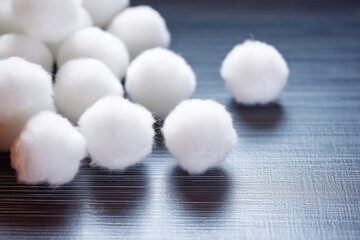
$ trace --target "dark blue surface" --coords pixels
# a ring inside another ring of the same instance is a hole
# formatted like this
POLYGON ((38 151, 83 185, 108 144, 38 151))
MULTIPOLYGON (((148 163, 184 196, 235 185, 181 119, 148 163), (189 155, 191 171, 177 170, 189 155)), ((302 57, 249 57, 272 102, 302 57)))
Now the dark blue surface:
POLYGON ((235 126, 239 136, 239 145, 221 168, 215 169, 202 176, 189 176, 176 167, 175 162, 158 139, 158 145, 144 163, 123 173, 111 173, 85 165, 72 183, 59 189, 50 189, 46 186, 31 187, 17 184, 14 173, 9 166, 7 156, 0 160, 0 238, 47 238, 140 239, 360 239, 360 11, 360 7, 350 5, 318 4, 322 1, 289 4, 250 6, 239 1, 235 4, 221 1, 206 4, 202 1, 180 3, 176 1, 156 1, 154 4, 166 18, 173 37, 172 49, 182 54, 193 67, 198 76, 198 86, 195 97, 214 99, 226 105, 233 115, 235 126), (250 37, 265 41, 276 46, 288 61, 291 71, 289 83, 278 102, 265 107, 244 107, 234 104, 227 92, 219 75, 220 64, 232 46, 250 37))

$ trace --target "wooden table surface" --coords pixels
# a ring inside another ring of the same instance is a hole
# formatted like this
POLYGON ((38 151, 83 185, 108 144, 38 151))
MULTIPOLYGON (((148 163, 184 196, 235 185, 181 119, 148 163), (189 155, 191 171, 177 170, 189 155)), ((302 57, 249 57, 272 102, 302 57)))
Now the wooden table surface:
POLYGON ((239 144, 223 166, 200 176, 189 176, 177 167, 175 161, 164 147, 159 134, 153 153, 141 164, 123 173, 111 172, 90 167, 86 162, 73 182, 56 190, 45 186, 29 186, 18 184, 7 155, 0 156, 0 239, 158 239, 360 239, 360 10, 359 6, 349 4, 343 5, 262 5, 252 6, 239 3, 195 3, 176 1, 165 1, 154 4, 167 19, 173 39, 171 48, 184 56, 193 67, 199 79, 195 97, 215 99, 228 107, 234 118, 234 123, 239 136, 239 144), (236 44, 248 38, 255 38, 275 45, 288 61, 291 72, 289 83, 278 102, 264 107, 244 107, 236 105, 226 91, 219 74, 220 65, 227 52, 236 44))

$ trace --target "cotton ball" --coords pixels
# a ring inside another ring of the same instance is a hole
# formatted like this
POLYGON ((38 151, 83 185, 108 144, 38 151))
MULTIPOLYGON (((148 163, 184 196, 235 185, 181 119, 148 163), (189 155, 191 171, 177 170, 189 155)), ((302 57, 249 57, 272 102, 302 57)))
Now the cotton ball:
POLYGON ((14 20, 12 9, 11 0, 0 0, 0 35, 3 34, 14 32, 19 32, 19 29, 14 20))
POLYGON ((100 0, 102 1, 96 0, 83 0, 83 5, 88 11, 94 20, 96 26, 103 27, 107 27, 111 21, 115 16, 129 5, 129 0, 100 0))
POLYGON ((229 53, 222 64, 221 73, 222 77, 225 79, 226 85, 229 91, 234 97, 236 102, 248 105, 261 104, 266 104, 277 99, 287 82, 289 70, 286 62, 280 53, 272 46, 259 41, 248 40, 242 44, 235 46, 233 50, 229 53))
POLYGON ((153 143, 154 131, 152 127, 154 120, 149 112, 141 106, 132 103, 127 100, 117 96, 109 96, 100 100, 87 110, 80 119, 79 126, 87 141, 89 153, 93 164, 112 170, 122 170, 141 161, 151 152, 153 143))
POLYGON ((94 58, 99 60, 109 67, 109 68, 117 77, 122 78, 124 77, 129 63, 129 56, 126 48, 122 41, 110 34, 101 30, 101 29, 94 27, 90 27, 81 30, 75 33, 65 40, 58 53, 57 61, 60 66, 66 62, 72 59, 81 58, 94 58))
POLYGON ((77 22, 80 17, 81 0, 12 0, 13 13, 17 23, 27 34, 46 42, 57 42, 70 34, 73 30, 73 26, 74 22, 77 22))
POLYGON ((46 110, 54 110, 54 106, 52 96, 52 82, 50 74, 44 70, 41 66, 28 62, 25 60, 17 57, 13 57, 5 60, 0 60, 0 151, 8 151, 12 143, 21 131, 22 128, 26 123, 29 118, 41 111, 46 110))
POLYGON ((166 119, 164 123, 163 130, 166 146, 178 162, 179 166, 191 174, 200 174, 211 168, 221 164, 229 153, 234 147, 237 141, 237 135, 233 126, 232 119, 230 115, 222 105, 212 100, 201 100, 196 99, 184 101, 173 110, 166 119))
POLYGON ((68 120, 53 112, 48 111, 44 111, 31 118, 24 128, 20 136, 11 149, 11 162, 12 166, 17 172, 18 180, 23 183, 30 184, 48 183, 52 185, 61 185, 71 181, 78 171, 81 161, 86 155, 86 141, 76 128, 74 128, 68 120))
POLYGON ((196 82, 195 75, 192 69, 183 58, 177 55, 169 50, 160 48, 155 48, 144 52, 132 62, 128 70, 125 86, 127 92, 132 100, 144 106, 157 117, 162 118, 166 116, 179 102, 190 97, 195 89, 196 82))
MULTIPOLYGON (((86 9, 85 9, 82 7, 81 6, 80 13, 80 17, 78 22, 74 23, 73 31, 70 33, 73 33, 81 29, 82 29, 93 26, 93 21, 86 9)), ((57 55, 60 48, 65 40, 67 36, 65 38, 60 40, 56 42, 48 43, 46 43, 48 47, 52 53, 55 58, 56 58, 57 55)))
POLYGON ((110 32, 121 39, 126 45, 132 59, 144 51, 151 48, 160 47, 167 48, 170 43, 170 34, 167 28, 165 21, 157 11, 148 6, 139 6, 126 9, 115 18, 111 24, 108 30, 110 32))
POLYGON ((61 67, 57 74, 54 88, 55 102, 59 111, 65 116, 75 123, 76 123, 82 114, 97 101, 103 97, 110 95, 118 95, 123 96, 123 89, 121 83, 111 71, 101 62, 95 59, 76 59, 68 62, 61 67))
POLYGON ((90 15, 86 9, 82 7, 80 10, 80 22, 78 24, 78 29, 81 29, 95 25, 94 24, 94 22, 90 15))
POLYGON ((17 56, 23 58, 28 61, 34 63, 41 65, 44 69, 51 73, 54 61, 52 55, 47 46, 38 40, 24 35, 16 34, 7 34, 0 37, 0 59, 8 58, 13 56, 17 56))

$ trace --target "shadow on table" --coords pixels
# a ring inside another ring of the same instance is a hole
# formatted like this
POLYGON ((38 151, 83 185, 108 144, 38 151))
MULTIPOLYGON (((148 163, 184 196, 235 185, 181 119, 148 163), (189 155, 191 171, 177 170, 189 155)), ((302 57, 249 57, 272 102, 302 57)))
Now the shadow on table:
POLYGON ((96 167, 88 180, 89 187, 88 192, 88 197, 89 205, 96 215, 103 217, 109 216, 124 217, 134 216, 133 213, 139 210, 140 212, 143 208, 143 204, 145 203, 148 190, 149 181, 146 167, 144 164, 140 164, 126 170, 123 172, 110 172, 96 167))
POLYGON ((38 233, 44 232, 44 237, 65 236, 76 236, 78 231, 82 231, 80 226, 84 225, 87 221, 91 223, 96 217, 103 217, 112 221, 123 218, 135 217, 134 211, 139 210, 143 210, 142 203, 144 203, 148 189, 148 177, 145 165, 141 164, 123 172, 117 173, 112 173, 101 169, 84 166, 74 180, 69 184, 56 188, 52 188, 47 185, 30 186, 17 183, 15 172, 9 167, 3 168, 1 172, 0 181, 0 231, 3 238, 9 238, 18 232, 27 233, 31 234, 32 231, 38 233), (5 236, 8 232, 9 236, 5 236))
POLYGON ((159 119, 153 124, 154 132, 155 130, 154 143, 154 149, 165 149, 165 140, 161 129, 162 129, 164 122, 164 120, 160 119, 159 119))
POLYGON ((11 168, 10 155, 10 153, 1 153, 0 151, 0 170, 3 169, 7 169, 11 168))
POLYGON ((3 170, 0 182, 1 193, 0 202, 0 231, 3 237, 8 239, 18 235, 16 233, 26 233, 31 237, 31 233, 42 232, 44 236, 56 235, 66 237, 76 231, 78 226, 83 204, 82 191, 83 187, 79 181, 74 181, 68 185, 57 188, 51 188, 46 185, 29 186, 17 183, 14 171, 10 168, 3 170))
POLYGON ((201 175, 194 176, 190 175, 179 167, 175 167, 170 175, 169 188, 174 196, 187 211, 197 216, 214 217, 223 211, 228 203, 231 187, 231 181, 227 173, 223 170, 219 168, 212 169, 201 175))
POLYGON ((236 102, 232 101, 228 106, 229 111, 237 117, 241 121, 251 128, 260 129, 270 129, 274 128, 282 121, 285 116, 285 112, 281 104, 277 103, 272 103, 265 105, 248 106, 237 104, 236 102))

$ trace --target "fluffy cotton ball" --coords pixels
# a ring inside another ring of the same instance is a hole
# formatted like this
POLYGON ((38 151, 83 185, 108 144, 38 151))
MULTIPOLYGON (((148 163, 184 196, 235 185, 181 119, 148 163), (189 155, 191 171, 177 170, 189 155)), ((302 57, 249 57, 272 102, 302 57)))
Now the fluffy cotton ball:
POLYGON ((26 33, 43 41, 48 42, 57 42, 70 34, 73 30, 73 24, 79 20, 80 16, 81 0, 12 0, 13 13, 17 23, 26 33))
POLYGON ((96 26, 103 27, 107 27, 113 18, 121 11, 129 5, 129 0, 100 0, 102 1, 96 0, 83 0, 83 5, 88 11, 92 17, 94 21, 96 26))
POLYGON ((11 149, 11 165, 17 172, 19 182, 30 184, 48 183, 52 185, 59 185, 64 184, 72 180, 76 174, 79 168, 81 160, 86 156, 86 141, 76 128, 73 127, 68 120, 53 112, 45 111, 31 118, 24 128, 20 136, 11 149))
POLYGON ((114 96, 109 96, 100 100, 87 110, 80 119, 79 126, 87 141, 89 153, 92 159, 93 164, 113 170, 123 170, 128 167, 137 163, 147 156, 151 152, 153 143, 154 131, 152 127, 154 120, 149 112, 141 106, 132 103, 120 97, 114 96))
POLYGON ((157 11, 148 6, 139 6, 126 9, 115 18, 111 24, 108 30, 110 32, 121 39, 125 44, 129 52, 132 59, 144 51, 151 48, 160 47, 167 48, 170 43, 170 34, 167 28, 165 21, 157 11))
POLYGON ((235 47, 227 56, 222 64, 221 73, 222 77, 225 79, 226 85, 229 91, 234 97, 236 102, 249 105, 258 104, 265 104, 270 102, 276 100, 285 86, 289 75, 289 70, 286 62, 280 53, 272 46, 262 42, 249 40, 235 47))
POLYGON ((143 105, 157 117, 164 117, 181 101, 191 96, 195 89, 196 82, 195 75, 191 68, 182 57, 179 56, 169 50, 160 48, 155 48, 144 52, 133 61, 128 69, 125 87, 131 99, 136 102, 143 105))
MULTIPOLYGON (((73 33, 81 29, 82 29, 93 26, 93 21, 90 16, 86 9, 85 9, 82 7, 81 6, 80 12, 80 16, 79 21, 74 23, 73 31, 70 33, 73 33)), ((56 57, 60 48, 65 40, 67 36, 63 39, 62 39, 59 41, 51 43, 46 43, 53 55, 56 59, 56 57)))
POLYGON ((0 60, 0 151, 8 151, 12 143, 21 131, 22 128, 26 123, 29 118, 41 111, 46 110, 54 110, 54 106, 52 96, 52 82, 50 74, 40 66, 26 61, 17 57, 13 57, 5 60, 0 60))
POLYGON ((187 100, 178 105, 169 115, 164 122, 163 131, 164 136, 167 147, 177 161, 180 167, 192 174, 199 174, 203 173, 210 168, 217 166, 224 161, 226 157, 236 144, 237 140, 237 135, 234 129, 230 115, 223 106, 216 102, 211 100, 198 100, 187 100))
POLYGON ((53 67, 53 58, 51 53, 45 44, 36 39, 24 35, 16 34, 6 34, 0 37, 0 59, 8 58, 13 56, 17 56, 23 58, 28 61, 34 63, 41 65, 47 71, 51 72, 53 67))
POLYGON ((86 28, 75 33, 65 40, 58 54, 57 61, 60 66, 66 62, 72 59, 81 58, 94 58, 99 60, 109 67, 109 68, 117 77, 122 78, 124 77, 129 63, 129 56, 126 48, 122 41, 110 34, 101 30, 101 29, 94 27, 89 27, 91 28, 86 28))
POLYGON ((121 83, 113 73, 101 62, 95 59, 77 59, 75 60, 71 60, 61 67, 57 74, 54 88, 55 102, 58 109, 61 113, 72 121, 76 123, 82 114, 97 101, 103 97, 110 95, 118 95, 123 96, 123 89, 121 83))
POLYGON ((11 0, 0 0, 0 35, 2 34, 14 32, 18 32, 20 30, 19 29, 14 20, 12 9, 11 0))

